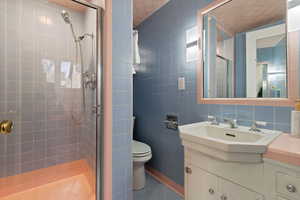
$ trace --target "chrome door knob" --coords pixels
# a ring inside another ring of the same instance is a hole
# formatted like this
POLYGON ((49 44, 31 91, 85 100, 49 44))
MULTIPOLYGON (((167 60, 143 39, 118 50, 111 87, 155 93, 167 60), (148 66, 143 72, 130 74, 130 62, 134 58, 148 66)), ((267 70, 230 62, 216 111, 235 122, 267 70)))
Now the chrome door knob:
POLYGON ((287 190, 291 193, 295 193, 297 190, 295 186, 291 184, 288 184, 286 187, 287 190))

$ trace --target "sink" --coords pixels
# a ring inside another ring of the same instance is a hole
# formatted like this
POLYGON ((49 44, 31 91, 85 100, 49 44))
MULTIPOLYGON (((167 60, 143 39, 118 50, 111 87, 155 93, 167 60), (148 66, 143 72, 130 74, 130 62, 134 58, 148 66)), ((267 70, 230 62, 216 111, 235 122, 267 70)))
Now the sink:
POLYGON ((213 125, 209 122, 201 122, 187 125, 179 126, 180 136, 182 140, 182 144, 187 148, 194 151, 198 151, 200 153, 208 155, 215 158, 230 162, 236 162, 257 163, 262 162, 262 154, 266 152, 268 145, 283 132, 264 129, 261 129, 261 132, 257 132, 249 131, 250 127, 240 126, 238 128, 232 129, 226 124, 213 125))

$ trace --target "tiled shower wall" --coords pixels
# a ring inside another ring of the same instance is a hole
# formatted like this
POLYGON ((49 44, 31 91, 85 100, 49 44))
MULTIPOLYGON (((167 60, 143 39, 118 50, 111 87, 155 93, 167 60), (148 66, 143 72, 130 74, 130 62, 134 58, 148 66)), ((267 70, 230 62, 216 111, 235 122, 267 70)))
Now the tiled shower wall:
MULTIPOLYGON (((82 158, 82 150, 80 146, 80 138, 92 129, 81 129, 82 118, 81 113, 81 89, 61 87, 62 74, 60 68, 62 62, 68 62, 75 63, 75 48, 69 27, 65 24, 60 15, 63 8, 49 3, 45 0, 0 0, 0 120, 6 119, 13 120, 15 125, 12 134, 5 136, 0 134, 0 177, 4 177, 82 158)), ((70 11, 76 32, 81 34, 83 30, 84 17, 82 13, 70 11)), ((92 100, 88 101, 92 105, 92 100)))
POLYGON ((292 109, 287 107, 283 107, 224 105, 209 105, 197 104, 196 97, 196 62, 186 63, 185 58, 186 38, 186 30, 188 30, 196 25, 197 11, 212 1, 210 0, 172 0, 144 22, 138 27, 139 33, 142 63, 137 69, 137 73, 134 77, 134 114, 137 118, 134 134, 135 138, 150 145, 152 149, 153 156, 148 164, 152 167, 158 170, 179 184, 183 185, 184 181, 184 155, 178 131, 166 129, 163 122, 167 114, 178 114, 180 125, 207 120, 207 115, 216 115, 220 121, 224 118, 234 118, 239 119, 238 124, 250 126, 253 120, 266 121, 268 124, 267 128, 290 132, 290 114, 292 109), (180 77, 185 77, 186 83, 186 90, 182 91, 178 91, 177 79, 180 77))

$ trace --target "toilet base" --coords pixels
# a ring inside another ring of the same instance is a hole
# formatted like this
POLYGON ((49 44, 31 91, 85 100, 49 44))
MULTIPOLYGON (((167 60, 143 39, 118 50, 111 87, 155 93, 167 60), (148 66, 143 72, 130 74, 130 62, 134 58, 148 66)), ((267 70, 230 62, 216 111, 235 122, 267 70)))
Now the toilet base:
POLYGON ((144 188, 145 186, 146 179, 145 175, 145 171, 144 162, 134 162, 133 165, 133 190, 140 190, 144 188))

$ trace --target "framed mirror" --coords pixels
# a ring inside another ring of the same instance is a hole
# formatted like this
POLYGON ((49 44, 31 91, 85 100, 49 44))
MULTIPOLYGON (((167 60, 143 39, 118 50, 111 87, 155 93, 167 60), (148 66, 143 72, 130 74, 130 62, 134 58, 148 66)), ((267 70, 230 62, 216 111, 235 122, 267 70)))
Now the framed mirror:
POLYGON ((300 0, 253 0, 249 1, 241 0, 217 0, 198 12, 199 42, 199 60, 197 69, 197 89, 198 103, 217 104, 241 104, 254 105, 293 106, 295 100, 298 96, 298 74, 299 52, 299 31, 297 26, 298 20, 294 9, 300 6, 300 0))

